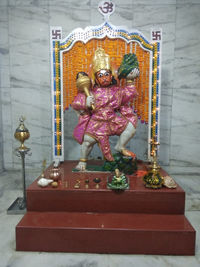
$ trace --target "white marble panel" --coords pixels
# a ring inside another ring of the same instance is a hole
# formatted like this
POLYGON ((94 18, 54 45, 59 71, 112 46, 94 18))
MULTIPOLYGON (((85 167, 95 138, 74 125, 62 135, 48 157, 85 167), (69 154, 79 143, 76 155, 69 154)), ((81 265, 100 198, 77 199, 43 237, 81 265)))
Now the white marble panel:
MULTIPOLYGON (((0 174, 2 172, 4 168, 3 159, 3 144, 1 140, 0 143, 0 174)), ((2 140, 1 131, 0 133, 0 137, 2 140)))
MULTIPOLYGON (((161 92, 161 98, 160 131, 160 142, 159 163, 162 165, 168 165, 169 163, 170 144, 171 126, 171 119, 172 97, 172 90, 168 89, 162 89, 161 92)), ((143 160, 147 160, 148 136, 148 126, 143 124, 139 123, 137 129, 136 134, 132 140, 131 141, 130 148, 136 153, 138 158, 143 160)))
POLYGON ((70 6, 64 5, 60 5, 62 4, 56 5, 55 4, 49 6, 49 12, 50 20, 49 24, 52 26, 61 26, 63 31, 63 38, 67 37, 68 34, 73 30, 77 28, 84 28, 90 25, 90 8, 86 6, 83 6, 83 8, 79 7, 77 8, 70 4, 70 6))
MULTIPOLYGON (((125 5, 121 6, 117 6, 115 11, 110 17, 110 23, 116 26, 124 26, 129 29, 131 29, 133 25, 133 16, 132 5, 125 5)), ((104 19, 102 15, 98 10, 96 6, 91 6, 91 25, 95 25, 94 26, 102 24, 104 21, 104 19)))
POLYGON ((176 5, 176 0, 133 0, 134 5, 135 4, 150 5, 176 5))
POLYGON ((132 29, 133 25, 133 14, 132 5, 123 5, 121 6, 117 6, 115 11, 112 16, 111 14, 110 21, 111 23, 117 26, 123 26, 129 29, 129 30, 132 29))
POLYGON ((181 174, 183 175, 174 175, 173 177, 178 184, 183 188, 186 193, 186 205, 185 210, 189 211, 196 210, 200 210, 200 193, 199 176, 190 174, 191 175, 185 174, 181 174))
MULTIPOLYGON (((164 256, 158 255, 153 257, 146 255, 109 255, 109 261, 112 262, 112 266, 119 267, 124 266, 128 267, 137 266, 148 267, 153 266, 157 267, 161 266, 166 267, 170 266, 177 267, 187 267, 190 265, 196 267, 198 267, 199 263, 198 258, 194 257, 190 257, 176 256, 177 257, 171 256, 164 256), (134 261, 134 266, 133 264, 134 261)), ((197 217, 196 219, 198 221, 199 221, 197 217)))
POLYGON ((48 14, 48 9, 45 7, 9 7, 9 19, 10 23, 9 28, 10 57, 11 86, 12 87, 34 87, 32 88, 49 87, 50 83, 49 50, 49 37, 48 14))
POLYGON ((172 119, 171 142, 171 165, 185 166, 192 167, 200 167, 200 158, 199 154, 200 148, 200 134, 199 136, 200 128, 199 108, 200 98, 200 91, 197 89, 178 89, 174 91, 173 96, 172 119))
POLYGON ((0 5, 1 7, 9 5, 8 4, 8 0, 1 0, 0 3, 0 5))
POLYGON ((185 175, 189 177, 193 175, 196 176, 198 176, 200 172, 200 167, 196 166, 183 166, 171 165, 167 165, 169 166, 164 166, 165 170, 171 175, 173 176, 178 175, 185 175))
POLYGON ((148 33, 152 27, 159 27, 163 28, 164 31, 166 31, 166 40, 174 40, 174 31, 173 26, 175 22, 176 18, 176 6, 172 5, 143 5, 139 4, 141 5, 133 5, 134 19, 134 27, 139 27, 148 30, 147 34, 148 33))
MULTIPOLYGON (((111 1, 115 3, 115 13, 116 11, 119 7, 120 6, 128 6, 126 5, 132 6, 132 2, 134 1, 130 0, 122 0, 124 1, 118 0, 113 0, 115 1, 111 1)), ((98 5, 100 1, 95 0, 91 0, 91 6, 97 9, 98 11, 98 5)))
POLYGON ((176 0, 177 4, 181 5, 180 4, 186 5, 184 4, 200 4, 200 0, 176 0))
POLYGON ((9 87, 10 85, 10 77, 9 58, 9 51, 8 32, 8 12, 7 7, 1 7, 0 10, 0 86, 3 87, 9 87))
POLYGON ((48 6, 48 0, 6 0, 8 1, 8 5, 11 6, 44 6, 44 5, 48 6))
POLYGON ((13 168, 13 150, 12 143, 14 136, 13 138, 12 125, 12 111, 10 87, 1 87, 1 91, 2 111, 2 121, 3 125, 2 129, 3 139, 3 150, 4 164, 5 168, 13 168))
POLYGON ((172 89, 169 89, 161 88, 161 97, 160 116, 160 138, 159 157, 159 161, 161 165, 168 165, 169 163, 170 144, 171 128, 171 119, 172 99, 172 89))
POLYGON ((135 136, 131 139, 130 144, 130 150, 134 152, 136 154, 137 158, 138 159, 142 160, 147 161, 148 155, 148 125, 144 124, 143 124, 138 120, 138 124, 136 130, 135 136))
POLYGON ((4 166, 2 165, 4 165, 3 162, 3 130, 2 115, 2 109, 1 94, 0 97, 0 174, 2 171, 4 166))
POLYGON ((174 88, 199 88, 200 80, 200 71, 199 73, 200 65, 200 15, 199 17, 200 11, 200 5, 187 4, 185 5, 177 5, 176 32, 175 65, 174 88))
POLYGON ((172 88, 173 84, 173 78, 174 74, 173 69, 174 53, 175 31, 176 10, 176 6, 172 5, 133 5, 134 18, 133 19, 133 27, 143 33, 149 41, 151 39, 150 33, 151 29, 162 29, 162 55, 161 59, 162 65, 162 86, 165 88, 172 88))
POLYGON ((81 0, 83 1, 75 0, 48 0, 49 7, 50 6, 67 6, 64 8, 72 8, 70 7, 77 8, 89 8, 90 6, 90 2, 92 1, 88 0, 81 0))
MULTIPOLYGON (((23 115, 26 117, 25 126, 29 129, 30 133, 30 139, 26 141, 27 146, 31 148, 32 152, 32 156, 27 158, 27 166, 30 167, 40 166, 42 161, 42 160, 46 159, 48 163, 51 162, 51 158, 52 154, 51 145, 52 138, 51 133, 51 111, 50 94, 44 90, 37 90, 30 88, 12 88, 11 92, 12 104, 12 113, 13 127, 12 132, 14 133, 15 129, 18 127, 19 123, 18 121, 20 116, 23 115)), ((14 161, 14 167, 21 166, 19 161, 15 156, 14 161)), ((16 140, 13 140, 13 146, 17 147, 18 143, 16 140)))
POLYGON ((9 53, 8 36, 8 8, 6 7, 1 7, 0 10, 0 66, 8 66, 9 64, 9 53))
POLYGON ((10 70, 9 66, 1 66, 0 69, 0 86, 5 87, 10 87, 10 70))

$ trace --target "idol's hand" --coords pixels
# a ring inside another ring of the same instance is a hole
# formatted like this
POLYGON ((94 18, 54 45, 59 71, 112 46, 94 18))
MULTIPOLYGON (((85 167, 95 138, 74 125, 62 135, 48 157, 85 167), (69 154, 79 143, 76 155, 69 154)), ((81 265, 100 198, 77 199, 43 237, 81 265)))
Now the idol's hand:
POLYGON ((87 107, 92 107, 93 104, 94 106, 95 100, 94 96, 88 96, 86 99, 86 103, 87 107))
POLYGON ((129 80, 133 80, 137 77, 138 77, 140 73, 138 68, 134 68, 127 76, 126 79, 129 80))

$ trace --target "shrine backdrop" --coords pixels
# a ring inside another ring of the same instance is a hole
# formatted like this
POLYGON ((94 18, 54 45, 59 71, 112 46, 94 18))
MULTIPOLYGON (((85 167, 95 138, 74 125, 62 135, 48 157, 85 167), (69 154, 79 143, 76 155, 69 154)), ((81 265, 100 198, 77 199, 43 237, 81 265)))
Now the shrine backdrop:
MULTIPOLYGON (((16 169, 21 167, 21 161, 12 153, 18 144, 14 139, 13 135, 18 123, 18 119, 22 114, 27 118, 26 124, 30 131, 31 136, 27 144, 32 150, 32 156, 27 158, 27 168, 40 168, 42 159, 47 159, 48 164, 52 159, 51 116, 51 84, 49 26, 62 26, 63 36, 67 36, 72 30, 78 27, 84 28, 90 25, 98 25, 103 22, 102 17, 97 10, 98 1, 91 0, 75 1, 48 0, 36 1, 23 0, 19 1, 13 0, 1 0, 0 5, 0 82, 1 89, 0 122, 0 169, 16 169)), ((199 116, 200 90, 200 77, 199 73, 200 61, 200 0, 167 0, 163 1, 143 0, 116 0, 116 10, 110 19, 111 23, 117 26, 125 26, 129 29, 135 28, 141 32, 150 40, 150 29, 155 26, 162 28, 163 34, 162 57, 161 124, 160 139, 161 143, 160 152, 160 162, 172 173, 199 173, 200 169, 199 153, 200 149, 200 137, 199 130, 200 120, 199 116)), ((77 120, 76 114, 69 109, 65 114, 65 153, 66 159, 79 159, 79 146, 72 140, 72 132, 77 120)), ((137 134, 129 146, 141 157, 145 157, 144 141, 146 136, 144 125, 139 125, 137 134)), ((98 157, 98 150, 94 150, 93 156, 98 157)))

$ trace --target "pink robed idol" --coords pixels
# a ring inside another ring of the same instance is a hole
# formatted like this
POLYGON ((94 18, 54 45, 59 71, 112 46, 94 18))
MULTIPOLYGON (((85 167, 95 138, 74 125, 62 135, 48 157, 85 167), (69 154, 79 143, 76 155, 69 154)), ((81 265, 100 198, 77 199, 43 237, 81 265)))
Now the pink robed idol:
POLYGON ((133 109, 129 106, 129 102, 138 96, 135 86, 132 85, 121 88, 113 85, 108 87, 99 87, 95 86, 91 92, 95 99, 95 109, 93 110, 89 109, 86 105, 86 94, 79 92, 73 101, 72 106, 75 110, 82 111, 79 117, 79 121, 77 125, 74 130, 74 137, 80 145, 83 141, 85 133, 91 136, 98 142, 104 156, 106 160, 112 161, 113 159, 111 152, 109 141, 109 136, 116 135, 120 135, 125 129, 128 123, 131 122, 136 129, 137 123, 137 116, 133 113, 133 109))

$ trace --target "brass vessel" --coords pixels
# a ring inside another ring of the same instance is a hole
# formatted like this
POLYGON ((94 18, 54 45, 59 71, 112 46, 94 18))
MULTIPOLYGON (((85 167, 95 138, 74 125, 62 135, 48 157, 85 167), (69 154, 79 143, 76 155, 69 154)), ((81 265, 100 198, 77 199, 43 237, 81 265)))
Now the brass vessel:
POLYGON ((60 179, 61 175, 60 171, 58 167, 53 167, 51 170, 50 175, 49 173, 49 178, 55 181, 58 181, 60 179))
POLYGON ((20 143, 21 141, 21 146, 17 149, 21 150, 25 150, 29 149, 24 145, 25 140, 27 140, 30 136, 29 130, 25 127, 24 122, 25 119, 22 115, 19 120, 20 122, 19 126, 18 127, 15 132, 14 136, 20 143))

